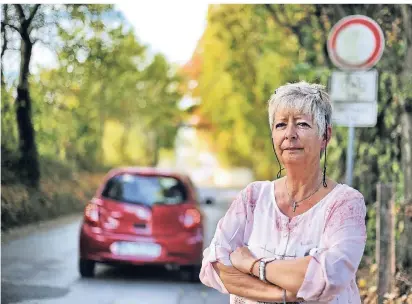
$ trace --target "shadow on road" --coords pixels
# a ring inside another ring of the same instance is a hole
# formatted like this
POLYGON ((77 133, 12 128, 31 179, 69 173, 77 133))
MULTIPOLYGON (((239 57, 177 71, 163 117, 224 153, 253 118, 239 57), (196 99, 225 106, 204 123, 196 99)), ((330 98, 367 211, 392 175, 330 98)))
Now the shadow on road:
POLYGON ((69 293, 69 288, 65 288, 45 286, 39 285, 33 286, 35 285, 16 284, 2 281, 1 286, 2 291, 1 296, 1 303, 6 304, 31 299, 48 299, 64 297, 65 295, 69 293), (20 292, 23 288, 25 291, 24 295, 20 292))
MULTIPOLYGON (((175 282, 181 284, 186 282, 180 279, 179 273, 176 269, 176 271, 167 270, 164 266, 160 265, 134 266, 136 265, 118 265, 114 266, 108 265, 98 265, 96 275, 92 280, 102 281, 110 279, 116 281, 132 281, 157 282, 163 282, 168 283, 175 282)), ((190 284, 201 284, 200 282, 198 283, 187 283, 190 284)), ((82 280, 87 280, 83 278, 82 280)))

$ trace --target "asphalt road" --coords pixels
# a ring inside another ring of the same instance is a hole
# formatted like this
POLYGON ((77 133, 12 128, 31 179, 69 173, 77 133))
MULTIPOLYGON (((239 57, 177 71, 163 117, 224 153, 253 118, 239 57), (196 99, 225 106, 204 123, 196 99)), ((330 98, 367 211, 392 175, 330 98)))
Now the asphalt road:
MULTIPOLYGON (((118 268, 98 264, 96 278, 88 279, 81 278, 77 270, 78 256, 78 239, 81 215, 77 215, 57 220, 39 227, 25 229, 24 233, 18 233, 12 237, 5 236, 2 241, 1 256, 1 303, 19 303, 23 304, 36 303, 55 304, 59 303, 116 304, 124 303, 131 304, 163 304, 167 303, 180 304, 190 303, 197 304, 213 303, 217 304, 230 302, 228 296, 222 294, 199 283, 188 283, 180 281, 176 272, 168 271, 162 267, 136 267, 130 266, 118 268)), ((213 205, 202 205, 207 218, 205 239, 208 244, 213 235, 217 222, 223 215, 230 201, 236 193, 236 190, 226 191, 214 189, 205 189, 200 191, 200 197, 211 196, 218 198, 213 205)))

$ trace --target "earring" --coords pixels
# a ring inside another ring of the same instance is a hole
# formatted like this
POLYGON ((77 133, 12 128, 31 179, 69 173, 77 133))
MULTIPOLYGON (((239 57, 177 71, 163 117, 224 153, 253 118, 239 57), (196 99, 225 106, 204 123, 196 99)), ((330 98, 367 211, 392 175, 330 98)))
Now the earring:
POLYGON ((278 170, 276 177, 277 175, 277 179, 279 179, 281 176, 281 172, 285 169, 283 168, 282 168, 281 164, 277 156, 276 151, 275 154, 277 161, 279 165, 279 172, 278 170))
POLYGON ((326 168, 327 170, 326 161, 326 156, 327 158, 326 150, 326 146, 325 148, 324 162, 323 175, 323 185, 326 189, 327 185, 326 180, 326 168))
POLYGON ((325 141, 324 158, 323 178, 323 185, 326 189, 327 186, 326 179, 326 173, 327 165, 326 167, 327 155, 327 123, 326 116, 325 118, 325 132, 324 137, 325 141))

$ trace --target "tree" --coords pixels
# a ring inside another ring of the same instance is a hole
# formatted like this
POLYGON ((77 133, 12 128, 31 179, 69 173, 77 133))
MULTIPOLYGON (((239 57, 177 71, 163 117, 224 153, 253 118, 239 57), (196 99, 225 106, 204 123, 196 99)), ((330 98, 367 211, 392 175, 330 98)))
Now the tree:
MULTIPOLYGON (((409 186, 412 180, 412 96, 412 43, 412 5, 335 5, 316 5, 300 6, 300 10, 308 12, 313 11, 313 15, 306 13, 299 23, 290 20, 291 6, 273 5, 267 4, 265 7, 277 24, 290 30, 297 38, 301 47, 307 49, 311 47, 310 42, 315 37, 309 28, 322 30, 322 34, 317 39, 323 46, 323 59, 316 61, 310 56, 306 56, 305 60, 314 67, 322 63, 332 68, 326 52, 326 39, 331 27, 340 19, 348 15, 361 14, 366 15, 377 21, 384 30, 387 42, 386 49, 382 59, 378 66, 381 73, 380 105, 377 128, 373 129, 363 129, 358 131, 360 142, 357 149, 358 157, 363 158, 363 163, 367 165, 362 173, 369 171, 374 173, 374 178, 360 182, 365 185, 375 184, 378 180, 397 183, 400 179, 395 176, 403 172, 403 206, 404 214, 401 214, 404 231, 401 236, 399 255, 399 266, 404 269, 412 269, 412 251, 408 240, 412 235, 412 222, 408 212, 411 208, 412 190, 409 186), (395 161, 395 167, 377 163, 380 155, 383 160, 383 155, 389 155, 387 161, 395 161), (397 123, 391 118, 396 116, 400 116, 400 129, 393 130, 397 123), (372 150, 362 146, 370 144, 370 138, 377 138, 372 150), (396 145, 392 145, 393 140, 401 145, 401 151, 396 145), (398 171, 400 159, 402 163, 402 172, 398 171), (375 158, 367 157, 374 150, 375 158), (359 155, 361 151, 363 155, 359 155)), ((368 198, 375 197, 375 191, 363 186, 368 198)), ((359 175, 358 180, 358 186, 361 178, 359 175)))
MULTIPOLYGON (((50 38, 56 35, 56 28, 61 22, 71 18, 76 19, 85 20, 99 15, 104 11, 111 8, 111 6, 86 5, 27 5, 15 4, 13 5, 1 5, 4 12, 4 19, 1 24, 5 29, 4 37, 6 37, 6 32, 11 30, 11 36, 13 33, 18 35, 20 47, 20 65, 15 104, 16 118, 18 129, 18 138, 20 158, 19 164, 22 175, 29 186, 38 187, 40 176, 40 170, 35 135, 32 118, 32 111, 33 103, 30 92, 30 84, 29 80, 30 74, 30 65, 33 48, 36 43, 50 44, 50 38), (48 41, 43 37, 49 38, 48 41)), ((5 39, 3 44, 2 55, 7 49, 7 40, 5 39)))
POLYGON ((202 56, 201 60, 195 59, 201 64, 200 73, 195 73, 191 76, 198 84, 195 92, 201 99, 201 103, 196 111, 203 119, 210 123, 213 141, 213 150, 217 151, 220 161, 226 166, 244 166, 253 167, 258 178, 267 178, 273 171, 277 170, 277 164, 274 160, 267 119, 266 102, 275 87, 286 81, 291 76, 293 57, 288 55, 296 49, 296 43, 287 37, 285 31, 276 29, 272 20, 255 14, 254 6, 248 5, 209 5, 208 24, 196 57, 202 56), (278 69, 271 68, 274 64, 278 69), (277 72, 282 69, 282 73, 277 72))
POLYGON ((170 149, 174 147, 174 142, 180 122, 184 119, 183 112, 178 107, 178 102, 181 98, 181 95, 177 89, 181 78, 176 75, 176 71, 168 63, 163 55, 158 54, 154 56, 153 61, 144 69, 142 79, 144 83, 145 90, 142 96, 147 102, 147 106, 144 109, 144 122, 143 129, 146 130, 151 149, 148 151, 153 157, 150 165, 154 166, 158 164, 159 158, 159 152, 161 148, 170 149))
MULTIPOLYGON (((40 172, 37 149, 35 141, 35 136, 31 116, 31 112, 32 102, 30 97, 28 76, 29 78, 29 68, 34 42, 30 36, 33 28, 32 23, 40 7, 39 3, 27 9, 25 14, 23 6, 19 4, 14 4, 14 10, 9 9, 9 5, 3 5, 5 17, 2 23, 2 27, 9 27, 15 30, 21 36, 20 55, 20 69, 17 90, 17 96, 15 102, 16 118, 18 126, 19 136, 20 166, 25 173, 29 185, 37 187, 40 176, 40 172)), ((6 49, 5 45, 3 45, 2 58, 6 49)), ((7 43, 5 38, 4 44, 7 43)))
POLYGON ((403 109, 400 119, 400 123, 402 127, 402 137, 401 141, 402 147, 402 164, 404 176, 404 200, 403 213, 404 231, 401 236, 400 247, 400 255, 399 259, 400 265, 406 270, 412 270, 412 249, 410 241, 412 234, 412 190, 410 186, 412 183, 412 84, 412 5, 403 4, 401 7, 405 45, 405 49, 403 71, 401 75, 401 87, 400 102, 403 109))
MULTIPOLYGON (((179 122, 181 113, 177 106, 180 96, 177 89, 179 80, 175 75, 175 71, 161 54, 148 54, 146 46, 140 43, 121 15, 110 12, 110 17, 103 20, 86 16, 73 18, 57 27, 59 45, 55 48, 58 60, 57 68, 42 71, 31 79, 32 91, 39 101, 34 110, 34 124, 39 138, 38 143, 42 155, 58 158, 85 169, 93 170, 104 164, 104 148, 108 136, 112 137, 111 150, 120 164, 132 164, 149 165, 157 163, 159 148, 171 148, 179 122), (116 124, 120 133, 108 135, 108 129, 112 124, 116 124), (143 152, 129 151, 130 141, 136 148, 136 142, 143 152)), ((72 11, 72 16, 78 16, 72 11)))
MULTIPOLYGON (((333 68, 327 54, 326 41, 332 26, 344 16, 356 14, 366 15, 377 21, 383 29, 387 43, 383 56, 377 67, 380 73, 379 86, 379 100, 377 124, 375 128, 356 128, 356 164, 354 172, 354 186, 364 194, 367 204, 375 202, 377 181, 394 182, 397 187, 397 202, 403 204, 405 211, 410 200, 411 162, 410 92, 411 88, 410 49, 410 5, 334 5, 291 5, 265 4, 261 5, 214 5, 209 7, 208 24, 203 37, 203 51, 201 55, 201 72, 193 77, 199 82, 195 92, 201 97, 200 112, 212 121, 215 146, 222 159, 232 165, 247 165, 252 167, 259 178, 272 178, 277 168, 271 165, 274 161, 267 124, 265 103, 275 88, 281 84, 303 80, 326 84, 333 68)), ((333 178, 343 182, 345 173, 347 129, 343 127, 334 127, 334 137, 329 145, 328 160, 328 174, 333 178)), ((402 215, 404 233, 400 236, 403 249, 399 251, 400 265, 405 269, 411 268, 410 257, 405 260, 402 256, 409 256, 412 251, 406 240, 412 235, 410 217, 402 215)))
MULTIPOLYGON (((88 125, 95 129, 94 136, 95 146, 88 151, 102 151, 101 146, 105 121, 109 120, 116 121, 124 126, 124 130, 129 130, 136 126, 142 131, 143 137, 139 138, 142 148, 146 149, 145 156, 151 159, 147 164, 145 160, 139 159, 143 163, 149 165, 157 165, 159 148, 172 148, 175 135, 181 114, 177 106, 180 96, 177 89, 179 80, 173 69, 161 54, 148 55, 145 47, 137 41, 132 31, 127 31, 122 27, 111 30, 105 30, 105 39, 100 39, 98 33, 92 39, 84 40, 83 45, 75 48, 68 46, 79 40, 79 36, 88 36, 90 30, 84 31, 80 29, 70 34, 66 33, 63 38, 67 46, 60 55, 63 74, 67 68, 71 70, 70 77, 74 83, 80 80, 81 84, 76 91, 75 98, 79 101, 77 106, 83 122, 88 121, 88 125), (79 62, 78 52, 84 53, 83 59, 79 62)), ((125 159, 130 159, 125 152, 130 132, 123 132, 120 140, 118 149, 125 159)), ((101 155, 95 159, 100 162, 104 161, 101 155)), ((69 91, 74 93, 70 87, 69 91)))

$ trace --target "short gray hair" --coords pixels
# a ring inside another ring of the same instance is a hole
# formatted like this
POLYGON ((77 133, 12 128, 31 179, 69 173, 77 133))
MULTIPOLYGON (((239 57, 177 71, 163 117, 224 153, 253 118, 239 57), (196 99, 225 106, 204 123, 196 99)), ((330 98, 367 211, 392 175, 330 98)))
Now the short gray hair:
POLYGON ((329 96, 325 91, 325 87, 318 84, 310 84, 304 81, 296 83, 289 83, 276 89, 268 101, 268 109, 270 129, 273 130, 274 117, 276 112, 282 109, 292 109, 304 114, 308 114, 312 116, 314 122, 317 126, 319 136, 321 137, 325 134, 326 125, 331 125, 332 108, 329 96))

